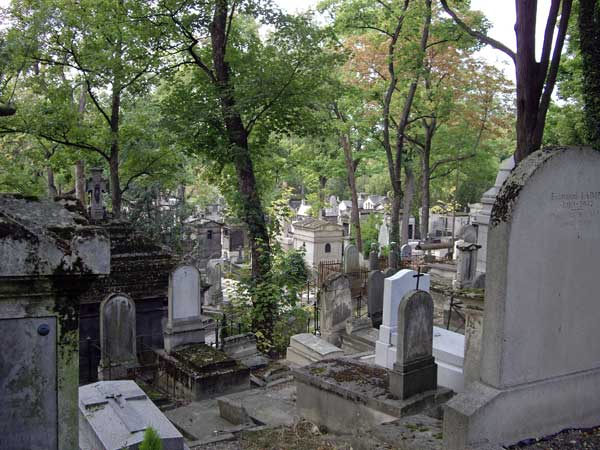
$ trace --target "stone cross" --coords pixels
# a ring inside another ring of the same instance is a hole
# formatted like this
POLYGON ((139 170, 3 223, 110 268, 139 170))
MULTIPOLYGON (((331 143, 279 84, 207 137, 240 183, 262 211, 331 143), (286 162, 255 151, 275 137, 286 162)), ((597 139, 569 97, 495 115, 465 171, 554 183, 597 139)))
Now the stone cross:
POLYGON ((403 298, 398 308, 398 322, 396 360, 389 376, 390 391, 400 399, 405 399, 414 395, 437 388, 437 365, 432 355, 433 349, 433 301, 429 293, 424 291, 410 291, 403 298))
POLYGON ((82 404, 88 409, 92 409, 96 406, 103 404, 108 404, 126 427, 129 432, 133 433, 146 429, 146 424, 136 409, 132 407, 129 401, 146 399, 147 397, 141 389, 133 390, 121 389, 119 385, 103 383, 97 383, 97 396, 87 396, 81 399, 82 404))
POLYGON ((109 186, 107 181, 102 176, 103 168, 91 168, 91 176, 86 183, 86 192, 90 194, 90 215, 92 220, 102 220, 105 216, 105 209, 102 194, 109 192, 109 186))

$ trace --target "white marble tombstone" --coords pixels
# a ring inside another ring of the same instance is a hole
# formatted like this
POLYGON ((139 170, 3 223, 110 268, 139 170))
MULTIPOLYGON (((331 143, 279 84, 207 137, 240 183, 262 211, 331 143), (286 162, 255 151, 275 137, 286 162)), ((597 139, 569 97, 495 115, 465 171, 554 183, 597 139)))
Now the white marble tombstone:
POLYGON ((128 369, 138 366, 136 350, 136 311, 135 304, 131 298, 124 294, 111 294, 100 304, 100 328, 101 358, 98 373, 101 380, 117 379, 126 377, 128 369))
POLYGON ((195 343, 203 343, 205 339, 205 329, 210 320, 201 314, 201 284, 200 273, 196 267, 189 265, 183 265, 178 267, 170 274, 169 283, 168 318, 164 333, 164 346, 166 351, 171 352, 176 346, 195 343))
POLYGON ((390 242, 389 239, 389 231, 384 219, 384 223, 380 226, 378 236, 378 241, 380 248, 383 247, 388 246, 390 242))
POLYGON ((480 376, 479 380, 469 384, 467 390, 448 402, 444 416, 444 449, 455 450, 474 447, 486 443, 492 445, 510 445, 523 439, 544 436, 568 428, 592 427, 600 424, 600 305, 598 293, 598 255, 600 251, 600 152, 587 148, 555 148, 537 151, 521 162, 503 184, 493 206, 487 244, 487 266, 480 376))

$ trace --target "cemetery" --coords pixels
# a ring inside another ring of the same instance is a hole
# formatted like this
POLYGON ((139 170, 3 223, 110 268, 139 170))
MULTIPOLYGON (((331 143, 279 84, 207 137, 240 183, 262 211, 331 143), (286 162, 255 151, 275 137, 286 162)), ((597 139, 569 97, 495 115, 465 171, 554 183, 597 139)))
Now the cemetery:
POLYGON ((600 1, 593 0, 516 1, 514 8, 481 1, 431 0, 401 2, 345 0, 329 2, 273 0, 186 2, 31 2, 0 0, 0 273, 0 450, 568 450, 600 449, 600 312, 597 259, 600 249, 600 54, 600 1), (502 52, 512 63, 510 70, 481 49, 502 52), (505 12, 515 27, 497 38, 505 12))

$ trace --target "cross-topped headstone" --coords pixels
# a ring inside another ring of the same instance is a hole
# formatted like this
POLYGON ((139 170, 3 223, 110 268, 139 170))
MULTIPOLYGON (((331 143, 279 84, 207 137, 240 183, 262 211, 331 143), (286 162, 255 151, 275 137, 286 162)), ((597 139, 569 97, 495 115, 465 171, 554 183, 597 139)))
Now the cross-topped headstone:
POLYGON ((105 216, 105 209, 102 194, 109 192, 109 183, 102 177, 103 169, 101 168, 91 168, 91 176, 86 183, 86 191, 90 196, 90 216, 92 220, 102 220, 105 216))
POLYGON ((419 266, 418 265, 417 272, 414 276, 413 274, 413 278, 416 278, 416 290, 419 290, 419 284, 420 278, 424 276, 426 274, 422 273, 421 272, 421 267, 419 266))

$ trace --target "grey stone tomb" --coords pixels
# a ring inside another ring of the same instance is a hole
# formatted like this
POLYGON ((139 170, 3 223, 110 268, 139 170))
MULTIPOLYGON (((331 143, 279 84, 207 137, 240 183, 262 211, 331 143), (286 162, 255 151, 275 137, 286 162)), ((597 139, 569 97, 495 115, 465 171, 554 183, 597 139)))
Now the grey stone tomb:
POLYGON ((205 294, 205 301, 207 305, 218 305, 223 300, 222 281, 222 260, 218 259, 213 259, 208 262, 206 272, 207 283, 209 287, 205 294))
POLYGON ((189 344, 204 343, 205 339, 205 330, 210 321, 207 317, 202 316, 201 299, 201 277, 197 268, 190 265, 183 265, 178 267, 170 274, 169 285, 169 298, 168 317, 164 335, 164 348, 169 353, 179 345, 189 344))
POLYGON ((351 244, 345 247, 344 252, 343 267, 344 273, 357 273, 360 269, 359 256, 359 252, 356 246, 351 244))
POLYGON ((503 184, 493 206, 487 245, 487 269, 480 370, 479 379, 447 404, 444 416, 444 448, 450 450, 479 447, 485 445, 509 445, 524 439, 544 436, 569 428, 591 427, 600 424, 600 341, 597 258, 600 253, 600 153, 587 148, 556 148, 537 151, 521 162, 503 184))
POLYGON ((400 399, 405 399, 417 394, 437 388, 437 365, 432 355, 433 347, 433 300, 428 292, 414 290, 407 293, 401 301, 398 310, 398 331, 396 353, 397 359, 390 374, 390 391, 400 399))
POLYGON ((90 196, 90 203, 89 210, 91 219, 95 221, 104 219, 106 213, 103 198, 103 194, 109 192, 109 186, 107 181, 102 176, 103 172, 102 168, 91 168, 91 176, 86 183, 86 191, 90 196))
POLYGON ((79 387, 79 414, 80 424, 79 433, 81 450, 117 450, 138 448, 143 439, 145 430, 149 427, 154 428, 160 437, 163 450, 184 450, 184 440, 181 434, 152 402, 133 380, 121 380, 117 381, 103 381, 79 387))
POLYGON ((77 209, 75 201, 62 203, 18 195, 0 194, 0 342, 2 346, 0 353, 0 445, 2 450, 53 450, 78 448, 77 393, 79 367, 79 299, 98 277, 110 273, 110 242, 104 229, 89 226, 85 218, 72 211, 77 209))
POLYGON ((100 326, 101 358, 98 373, 100 380, 105 380, 125 378, 128 370, 138 366, 136 350, 136 313, 135 304, 131 298, 124 294, 111 294, 100 304, 100 326))
POLYGON ((369 270, 371 271, 375 270, 379 270, 379 251, 377 243, 372 243, 369 255, 369 270))
POLYGON ((384 282, 384 274, 380 271, 371 271, 368 277, 367 282, 368 315, 371 319, 373 327, 377 328, 381 325, 383 316, 383 304, 384 282))
POLYGON ((402 260, 406 260, 411 258, 412 256, 412 247, 408 244, 403 244, 400 250, 400 256, 402 260))
POLYGON ((340 346, 340 337, 346 328, 346 322, 352 318, 352 300, 349 279, 343 274, 335 273, 328 276, 319 292, 319 303, 321 310, 321 335, 323 339, 336 346, 340 346))

